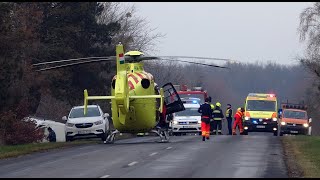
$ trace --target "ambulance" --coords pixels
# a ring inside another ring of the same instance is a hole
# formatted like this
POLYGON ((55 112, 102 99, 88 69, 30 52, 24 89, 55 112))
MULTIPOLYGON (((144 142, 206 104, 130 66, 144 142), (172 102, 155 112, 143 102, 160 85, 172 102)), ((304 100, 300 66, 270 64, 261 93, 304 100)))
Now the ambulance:
POLYGON ((277 98, 275 94, 253 93, 249 93, 245 101, 244 109, 245 107, 245 109, 243 125, 244 125, 244 134, 247 135, 249 131, 250 132, 273 132, 275 136, 277 136, 278 124, 278 117, 277 98))

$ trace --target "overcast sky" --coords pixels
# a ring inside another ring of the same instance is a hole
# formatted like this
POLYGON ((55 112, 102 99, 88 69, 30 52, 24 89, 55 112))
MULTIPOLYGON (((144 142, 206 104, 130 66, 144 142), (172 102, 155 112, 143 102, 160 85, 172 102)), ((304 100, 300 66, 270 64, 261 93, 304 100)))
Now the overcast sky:
POLYGON ((158 27, 157 31, 166 34, 166 35, 157 46, 157 51, 156 55, 180 55, 231 58, 242 62, 271 61, 283 64, 289 64, 296 63, 295 58, 298 55, 302 55, 304 50, 304 44, 299 42, 299 35, 297 31, 299 23, 299 16, 303 9, 313 4, 309 2, 290 2, 286 3, 272 2, 242 2, 238 3, 232 2, 185 2, 181 3, 175 2, 133 2, 138 10, 137 14, 143 17, 146 17, 152 27, 158 27))

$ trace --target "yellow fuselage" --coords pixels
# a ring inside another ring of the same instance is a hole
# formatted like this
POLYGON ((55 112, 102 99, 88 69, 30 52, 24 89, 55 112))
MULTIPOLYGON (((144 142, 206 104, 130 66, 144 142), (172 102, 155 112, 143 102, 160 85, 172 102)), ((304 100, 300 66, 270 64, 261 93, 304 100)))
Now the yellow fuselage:
MULTIPOLYGON (((112 118, 114 127, 121 132, 128 133, 132 133, 147 132, 151 130, 151 129, 155 127, 158 121, 158 112, 159 106, 157 103, 156 99, 130 99, 130 103, 129 110, 125 119, 125 122, 120 122, 118 116, 118 109, 116 105, 115 99, 111 99, 112 107, 111 106, 112 113, 112 118)), ((142 63, 127 63, 126 66, 128 82, 129 92, 129 96, 157 95, 158 94, 155 88, 155 84, 153 76, 151 74, 144 71, 142 63), (148 88, 144 88, 141 83, 144 78, 150 81, 150 84, 148 88)), ((112 96, 115 96, 115 90, 113 85, 111 91, 112 96)), ((116 80, 116 76, 114 76, 113 81, 116 80)))

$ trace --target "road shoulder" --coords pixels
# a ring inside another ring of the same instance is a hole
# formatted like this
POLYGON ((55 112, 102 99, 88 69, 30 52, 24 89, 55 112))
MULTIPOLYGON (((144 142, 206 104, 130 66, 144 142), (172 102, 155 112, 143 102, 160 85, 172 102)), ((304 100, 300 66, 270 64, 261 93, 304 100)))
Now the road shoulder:
POLYGON ((288 174, 288 177, 291 178, 300 178, 304 177, 302 169, 296 159, 295 154, 297 154, 298 153, 293 144, 293 142, 285 137, 284 136, 281 140, 283 147, 284 159, 288 174))

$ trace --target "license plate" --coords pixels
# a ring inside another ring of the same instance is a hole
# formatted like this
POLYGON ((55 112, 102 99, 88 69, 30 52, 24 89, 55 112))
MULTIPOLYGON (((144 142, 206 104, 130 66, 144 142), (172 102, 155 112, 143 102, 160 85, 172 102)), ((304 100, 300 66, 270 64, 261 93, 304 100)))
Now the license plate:
POLYGON ((193 128, 190 126, 183 126, 183 128, 193 128))
POLYGON ((256 128, 265 128, 265 126, 259 125, 257 125, 256 128))
POLYGON ((298 133, 298 131, 290 131, 290 133, 298 133))
POLYGON ((88 134, 92 131, 79 131, 78 134, 88 134))

